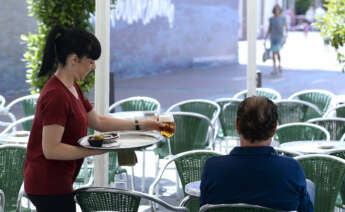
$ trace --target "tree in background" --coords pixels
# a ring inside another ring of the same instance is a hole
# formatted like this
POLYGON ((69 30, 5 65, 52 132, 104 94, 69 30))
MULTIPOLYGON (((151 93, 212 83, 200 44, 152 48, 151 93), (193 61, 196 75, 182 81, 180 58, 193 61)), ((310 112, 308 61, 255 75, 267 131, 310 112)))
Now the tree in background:
MULTIPOLYGON (((34 34, 22 35, 21 37, 27 45, 27 50, 24 54, 24 60, 26 64, 27 71, 26 76, 27 81, 30 85, 32 94, 40 92, 44 85, 51 76, 47 76, 38 78, 37 75, 40 69, 46 37, 51 28, 56 25, 60 25, 64 27, 68 27, 72 26, 85 29, 89 31, 94 31, 89 21, 90 17, 95 12, 95 0, 27 0, 29 11, 30 11, 29 16, 36 16, 38 23, 38 34, 34 34)), ((90 91, 94 84, 94 72, 90 72, 86 78, 82 81, 78 82, 82 90, 87 92, 90 91)))
MULTIPOLYGON (((345 65, 345 59, 344 50, 343 46, 345 42, 345 0, 328 0, 324 2, 324 6, 326 9, 325 15, 321 17, 317 17, 317 21, 316 21, 315 25, 320 31, 325 40, 329 41, 330 45, 336 49, 337 53, 337 58, 340 63, 345 65)), ((345 67, 344 65, 342 71, 344 72, 345 67)))

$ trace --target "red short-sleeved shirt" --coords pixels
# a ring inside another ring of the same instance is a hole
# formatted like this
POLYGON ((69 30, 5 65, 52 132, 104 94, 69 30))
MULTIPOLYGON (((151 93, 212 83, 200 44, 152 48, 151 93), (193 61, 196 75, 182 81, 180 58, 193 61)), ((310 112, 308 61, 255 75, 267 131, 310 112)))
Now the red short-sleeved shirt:
POLYGON ((56 124, 64 126, 64 132, 62 138, 62 143, 78 146, 77 140, 87 135, 87 124, 88 122, 87 113, 92 110, 92 106, 89 102, 83 95, 79 86, 75 83, 74 85, 77 90, 79 96, 78 100, 54 74, 46 84, 41 92, 37 103, 35 116, 28 144, 25 164, 24 169, 24 184, 26 193, 31 194, 67 194, 73 192, 73 183, 77 175, 78 175, 83 159, 66 161, 58 160, 49 160, 45 158, 42 148, 42 131, 44 125, 49 125, 56 124))

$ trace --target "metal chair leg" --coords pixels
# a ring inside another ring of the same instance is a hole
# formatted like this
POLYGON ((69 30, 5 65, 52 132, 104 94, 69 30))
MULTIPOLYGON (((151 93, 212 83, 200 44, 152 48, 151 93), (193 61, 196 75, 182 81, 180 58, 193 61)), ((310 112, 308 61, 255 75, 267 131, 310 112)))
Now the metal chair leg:
POLYGON ((127 173, 128 172, 125 172, 126 182, 125 181, 125 186, 126 190, 129 190, 129 177, 127 173))
POLYGON ((143 156, 142 172, 141 187, 141 191, 144 192, 145 190, 145 179, 146 181, 145 176, 146 178, 145 174, 145 170, 146 166, 145 168, 146 159, 145 154, 146 156, 146 150, 144 149, 142 150, 143 156))
POLYGON ((134 172, 134 166, 131 167, 132 172, 131 179, 132 177, 131 182, 131 189, 134 190, 135 190, 135 179, 134 175, 135 177, 134 172))
POLYGON ((181 196, 179 191, 182 189, 179 189, 183 186, 180 187, 180 181, 179 176, 177 170, 177 168, 175 174, 176 172, 176 189, 177 197, 178 199, 182 199, 184 197, 182 196, 181 196))

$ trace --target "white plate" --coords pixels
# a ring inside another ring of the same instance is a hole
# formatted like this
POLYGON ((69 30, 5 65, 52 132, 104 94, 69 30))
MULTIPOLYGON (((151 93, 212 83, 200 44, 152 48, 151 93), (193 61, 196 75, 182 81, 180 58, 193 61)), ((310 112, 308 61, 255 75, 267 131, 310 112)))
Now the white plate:
POLYGON ((103 150, 111 151, 112 150, 116 151, 123 150, 137 149, 152 145, 156 143, 160 140, 162 139, 162 137, 159 132, 151 131, 118 131, 119 137, 115 142, 108 144, 104 144, 100 147, 94 147, 89 144, 88 139, 89 137, 93 136, 93 135, 82 137, 84 138, 79 139, 78 143, 82 146, 86 148, 92 149, 103 150))

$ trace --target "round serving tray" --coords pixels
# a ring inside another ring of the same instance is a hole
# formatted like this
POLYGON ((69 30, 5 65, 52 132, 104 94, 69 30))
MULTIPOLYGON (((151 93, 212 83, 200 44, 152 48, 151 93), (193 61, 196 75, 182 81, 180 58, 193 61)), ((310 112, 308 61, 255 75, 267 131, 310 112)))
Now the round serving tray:
POLYGON ((119 138, 116 139, 116 142, 113 142, 108 144, 104 144, 100 147, 94 147, 89 144, 88 139, 90 137, 94 135, 92 135, 86 136, 78 140, 78 143, 83 147, 91 149, 110 151, 117 151, 134 150, 144 148, 152 145, 157 143, 158 142, 163 138, 160 133, 161 132, 155 131, 117 131, 118 135, 119 133, 119 138))

